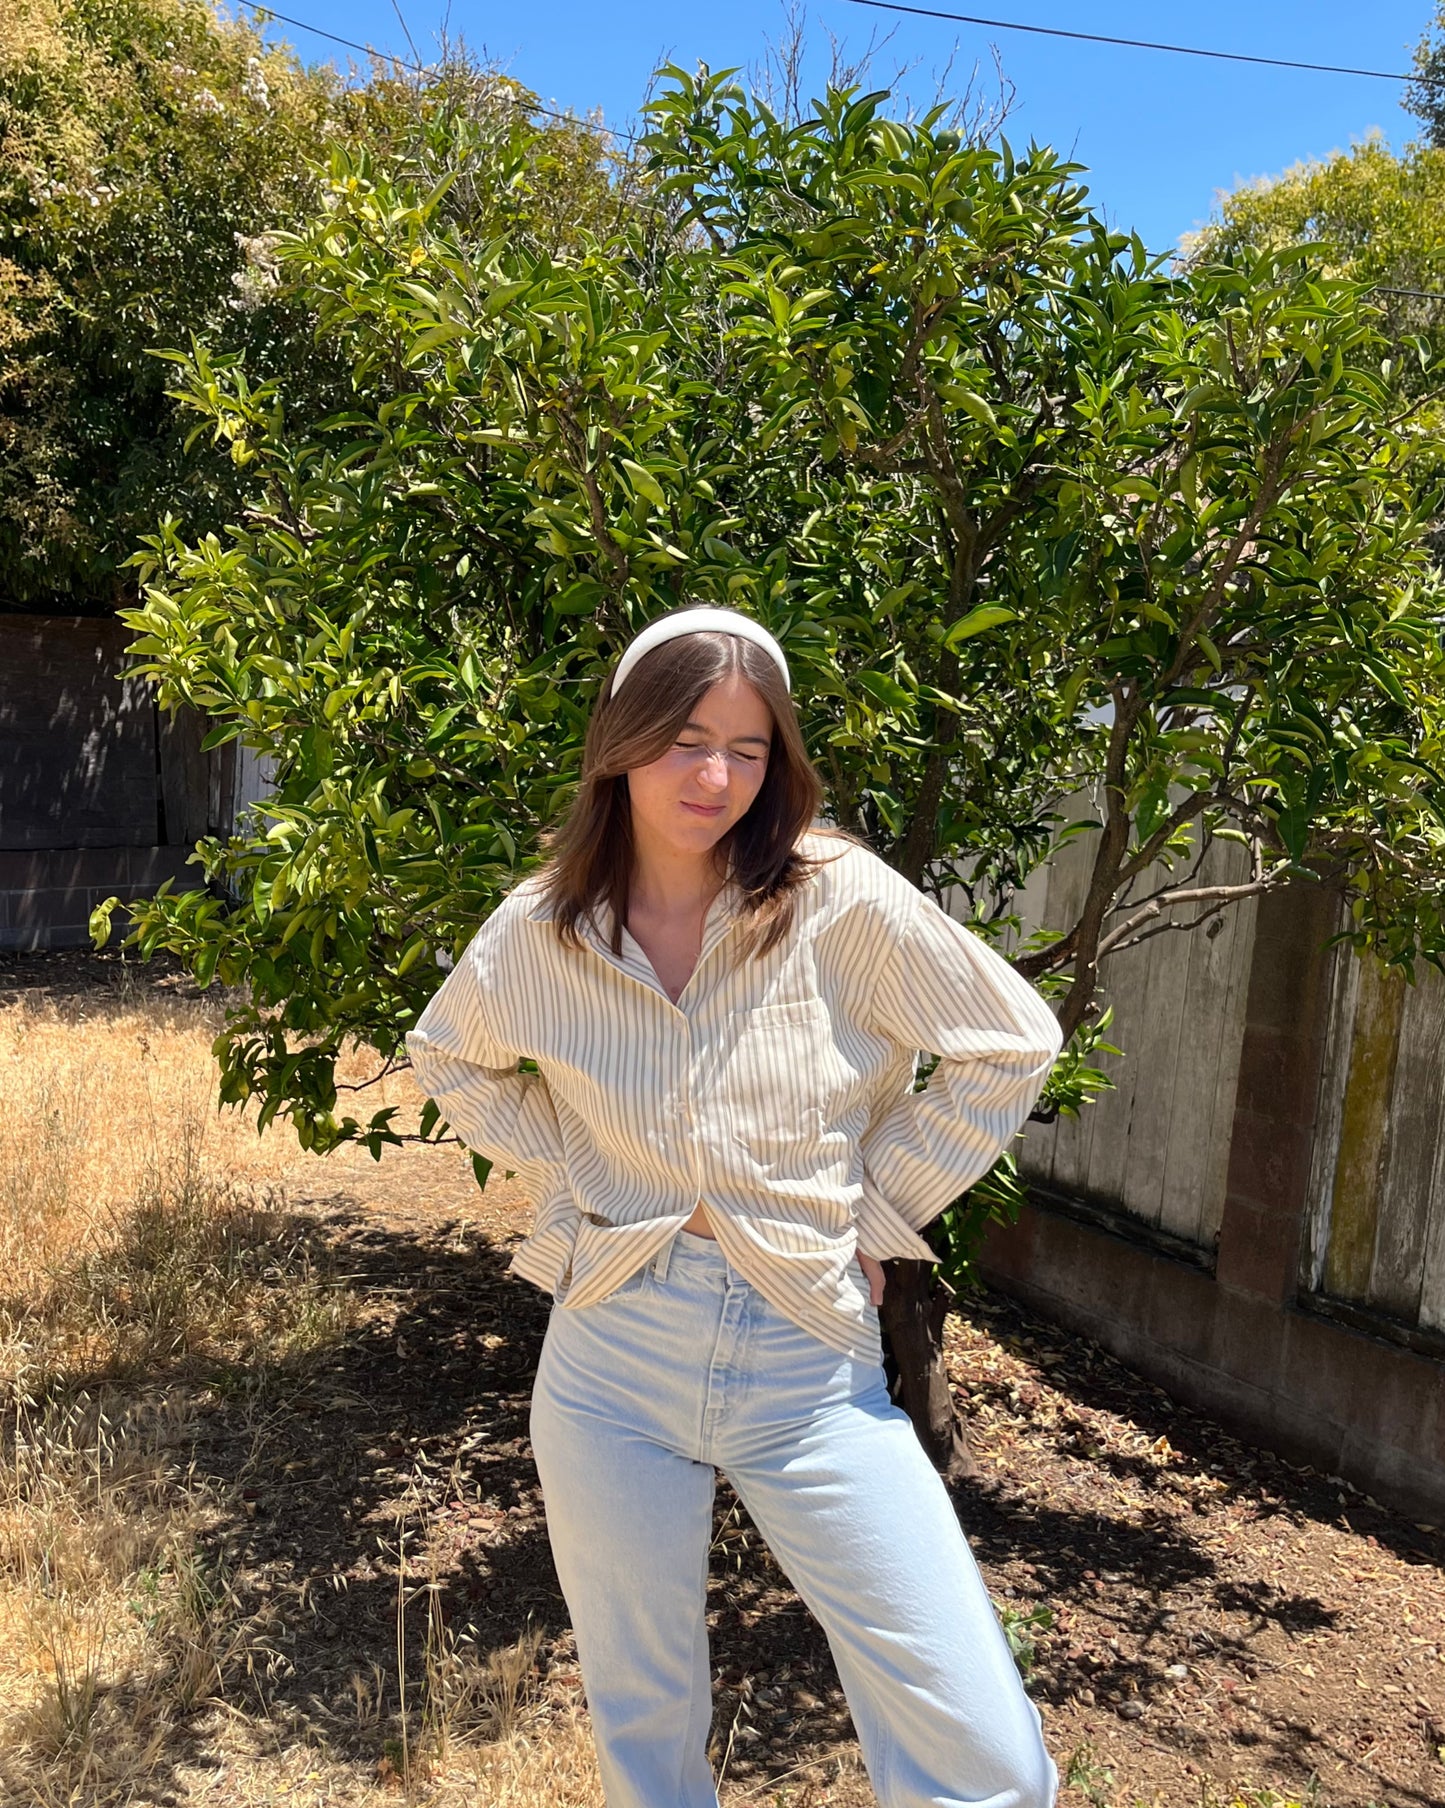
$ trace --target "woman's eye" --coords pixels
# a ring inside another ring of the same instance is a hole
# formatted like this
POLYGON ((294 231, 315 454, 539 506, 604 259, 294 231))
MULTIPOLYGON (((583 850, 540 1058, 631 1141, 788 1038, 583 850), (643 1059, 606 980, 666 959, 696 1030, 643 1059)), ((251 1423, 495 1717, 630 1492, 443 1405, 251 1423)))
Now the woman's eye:
MULTIPOLYGON (((752 764, 759 763, 760 756, 739 752, 729 752, 727 757, 731 760, 740 760, 745 763, 752 764)), ((686 751, 705 751, 703 744, 682 742, 678 741, 673 744, 676 749, 686 751)))

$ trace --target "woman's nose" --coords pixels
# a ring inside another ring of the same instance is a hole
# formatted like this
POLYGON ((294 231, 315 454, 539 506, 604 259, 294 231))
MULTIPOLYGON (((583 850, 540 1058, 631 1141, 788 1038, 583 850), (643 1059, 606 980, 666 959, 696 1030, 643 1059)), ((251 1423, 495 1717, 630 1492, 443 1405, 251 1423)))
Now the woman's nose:
POLYGON ((726 789, 729 773, 727 755, 720 750, 710 750, 701 769, 703 781, 719 789, 726 789))

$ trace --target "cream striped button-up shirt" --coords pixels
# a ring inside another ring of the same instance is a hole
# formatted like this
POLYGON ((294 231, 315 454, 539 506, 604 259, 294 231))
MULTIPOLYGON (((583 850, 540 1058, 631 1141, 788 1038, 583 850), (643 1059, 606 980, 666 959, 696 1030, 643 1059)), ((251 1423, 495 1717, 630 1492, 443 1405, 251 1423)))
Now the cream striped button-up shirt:
POLYGON ((674 1004, 625 925, 618 958, 607 947, 610 922, 584 922, 580 951, 559 944, 534 873, 511 890, 487 919, 406 1038, 417 1077, 467 1147, 518 1173, 535 1200, 534 1226, 510 1266, 572 1309, 595 1303, 656 1255, 702 1202, 727 1260, 780 1311, 839 1352, 877 1356, 877 1321, 856 1256, 933 1258, 917 1231, 988 1170, 1030 1112, 1061 1044, 1053 1013, 1005 960, 874 854, 817 828, 804 837, 803 852, 835 855, 797 894, 792 929, 761 959, 736 959, 739 888, 730 881, 707 912, 698 962, 674 1004), (941 1057, 924 1090, 912 1090, 918 1050, 941 1057), (517 1072, 522 1056, 534 1059, 538 1074, 517 1072))

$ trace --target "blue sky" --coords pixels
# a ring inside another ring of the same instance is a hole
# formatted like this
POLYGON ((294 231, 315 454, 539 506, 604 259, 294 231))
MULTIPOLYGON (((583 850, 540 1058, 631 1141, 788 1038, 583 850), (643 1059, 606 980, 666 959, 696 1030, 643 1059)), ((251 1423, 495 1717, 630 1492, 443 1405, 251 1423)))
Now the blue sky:
MULTIPOLYGON (((1018 144, 1037 138, 1087 164, 1094 203, 1116 227, 1137 230, 1152 249, 1165 250, 1209 216, 1218 190, 1342 148, 1376 128, 1397 148, 1415 134, 1416 122, 1401 109, 1398 83, 1264 68, 1034 37, 945 21, 874 13, 840 0, 806 0, 806 17, 815 70, 826 69, 829 30, 855 52, 874 34, 895 28, 874 66, 881 87, 901 62, 917 65, 906 80, 917 96, 928 99, 952 52, 956 88, 979 63, 981 80, 991 84, 994 46, 1017 93, 1004 132, 1018 144)), ((611 124, 631 123, 653 66, 665 57, 685 65, 754 66, 784 31, 783 0, 732 0, 700 6, 665 0, 614 0, 605 5, 563 0, 278 0, 282 10, 299 20, 403 56, 409 54, 398 7, 423 58, 433 54, 442 22, 553 105, 584 110, 600 106, 611 124)), ((1367 7, 1335 0, 1220 0, 1204 7, 1167 0, 931 0, 1002 19, 1312 61, 1408 72, 1411 49, 1434 15, 1431 0, 1375 0, 1367 7)), ((268 36, 287 39, 309 61, 334 60, 344 67, 350 53, 289 25, 271 24, 268 36)))

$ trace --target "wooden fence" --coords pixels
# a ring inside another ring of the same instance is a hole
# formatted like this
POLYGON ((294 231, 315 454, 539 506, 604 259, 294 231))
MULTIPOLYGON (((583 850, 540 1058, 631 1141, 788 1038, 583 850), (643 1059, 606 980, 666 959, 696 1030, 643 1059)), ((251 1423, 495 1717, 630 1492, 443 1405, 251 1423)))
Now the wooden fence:
POLYGON ((1360 1309, 1415 1331, 1445 1333, 1445 995, 1445 978, 1423 968, 1415 984, 1341 948, 1332 959, 1330 1006, 1308 1201, 1301 1281, 1310 1293, 1360 1309))
MULTIPOLYGON (((1445 980, 1429 976, 1412 988, 1338 945, 1339 897, 1318 885, 1300 882, 1238 907, 1213 939, 1202 929, 1157 938, 1105 967, 1107 993, 1116 1010, 1119 1090, 1087 1108, 1082 1125, 1027 1126, 1019 1163, 1031 1185, 1016 1226, 991 1231, 979 1258, 983 1275, 1055 1321, 1097 1341, 1172 1395, 1290 1458, 1342 1477, 1418 1519, 1438 1522, 1445 1506, 1445 980)), ((1089 846, 1078 843, 1035 889, 1029 906, 1057 926, 1077 897, 1089 846)), ((1237 857, 1227 846, 1216 851, 1221 876, 1237 857)))
POLYGON ((191 712, 160 712, 150 685, 124 673, 129 633, 115 618, 0 614, 0 948, 30 949, 88 945, 88 914, 103 898, 147 896, 168 878, 179 889, 201 884, 200 871, 187 860, 198 838, 229 832, 238 810, 268 790, 265 762, 233 745, 202 751, 207 724, 191 712))
MULTIPOLYGON (((1103 983, 1114 1016, 1107 1036, 1123 1053, 1100 1061, 1116 1085, 1076 1118, 1027 1127, 1019 1151, 1020 1172, 1039 1193, 1085 1206, 1156 1236, 1164 1247, 1210 1266, 1217 1250, 1227 1186, 1258 904, 1248 899, 1197 929, 1162 934, 1105 962, 1103 983)), ((1328 1029, 1319 1092, 1299 1281, 1302 1295, 1352 1308, 1394 1330, 1445 1333, 1445 978, 1426 968, 1415 985, 1342 947, 1328 957, 1328 1029)), ((1070 842, 1047 870, 1034 876, 1019 901, 1026 928, 1070 926, 1082 903, 1098 838, 1090 833, 1070 842)), ((1194 875, 1200 884, 1241 882, 1247 870, 1246 852, 1233 842, 1213 843, 1194 875)), ((1170 871, 1157 866, 1132 889, 1136 899, 1168 882, 1170 871)), ((1077 819, 1091 813, 1082 797, 1071 805, 1077 819)))
MULTIPOLYGON (((1103 972, 1113 1019, 1106 1036, 1123 1054, 1099 1059, 1116 1085, 1076 1118, 1063 1117, 1051 1126, 1029 1124, 1019 1154, 1021 1172, 1035 1187, 1111 1209, 1173 1241, 1208 1255, 1216 1246, 1223 1207, 1256 907, 1249 898, 1195 930, 1160 934, 1107 960, 1103 972)), ((1045 872, 1034 876, 1019 902, 1026 928, 1070 926, 1082 904, 1098 837, 1086 834, 1069 843, 1045 872)), ((1233 842, 1213 843, 1195 875, 1198 884, 1240 883, 1247 873, 1246 851, 1233 842)), ((1154 868, 1140 878, 1129 894, 1137 901, 1171 879, 1178 885, 1188 867, 1154 868)))

